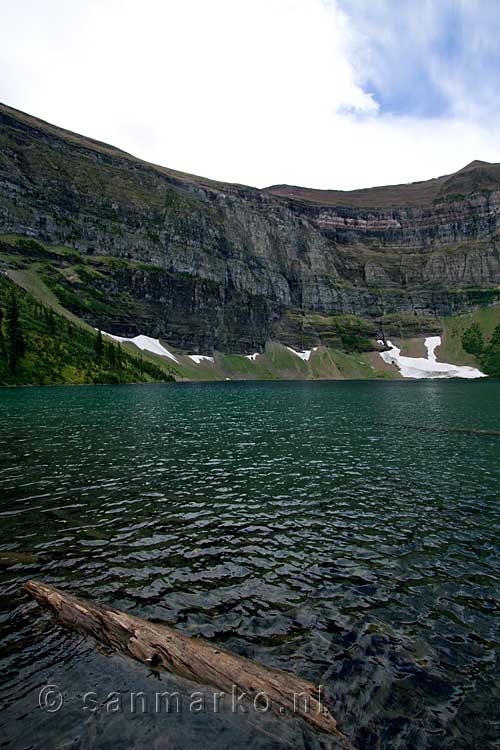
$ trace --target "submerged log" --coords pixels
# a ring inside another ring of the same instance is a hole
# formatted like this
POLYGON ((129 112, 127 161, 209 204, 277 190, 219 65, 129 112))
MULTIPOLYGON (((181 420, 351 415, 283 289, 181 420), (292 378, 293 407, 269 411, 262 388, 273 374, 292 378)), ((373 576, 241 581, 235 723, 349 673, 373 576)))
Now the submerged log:
POLYGON ((35 564, 48 560, 45 555, 26 552, 14 552, 9 551, 0 553, 0 568, 7 568, 19 564, 28 565, 35 564))
POLYGON ((271 668, 213 645, 200 638, 189 637, 169 627, 147 621, 84 599, 79 599, 45 584, 29 580, 22 587, 42 606, 50 609, 59 623, 93 636, 97 640, 156 669, 163 669, 189 680, 218 688, 226 694, 239 696, 243 693, 258 706, 266 705, 278 715, 300 716, 318 730, 345 740, 345 736, 338 730, 337 723, 324 704, 321 689, 312 683, 287 672, 271 668))

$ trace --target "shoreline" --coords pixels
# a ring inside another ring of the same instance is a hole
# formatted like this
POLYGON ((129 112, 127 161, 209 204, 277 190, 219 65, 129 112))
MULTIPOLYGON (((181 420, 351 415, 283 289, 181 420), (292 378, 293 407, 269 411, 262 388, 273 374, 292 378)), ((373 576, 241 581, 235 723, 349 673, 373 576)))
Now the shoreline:
POLYGON ((280 383, 356 383, 413 384, 425 382, 450 382, 473 383, 479 381, 500 382, 500 378, 494 378, 486 375, 481 378, 465 378, 457 377, 435 378, 318 378, 242 379, 180 380, 174 382, 170 381, 113 383, 62 383, 40 384, 0 384, 0 389, 58 388, 63 387, 104 387, 149 386, 201 385, 257 383, 275 384, 280 383))

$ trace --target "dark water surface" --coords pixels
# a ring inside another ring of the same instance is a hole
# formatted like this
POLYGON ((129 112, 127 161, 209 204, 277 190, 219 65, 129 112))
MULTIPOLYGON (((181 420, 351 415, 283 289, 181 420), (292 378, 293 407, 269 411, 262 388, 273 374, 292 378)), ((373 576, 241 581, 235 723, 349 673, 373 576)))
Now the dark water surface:
POLYGON ((152 702, 157 691, 175 691, 188 698, 196 686, 165 675, 159 680, 139 663, 98 650, 93 642, 60 628, 18 589, 24 580, 37 578, 141 616, 173 624, 189 635, 202 635, 237 652, 324 684, 341 726, 359 748, 493 748, 498 735, 499 704, 498 679, 498 581, 495 555, 499 534, 500 435, 454 431, 447 428, 500 430, 500 382, 400 382, 273 383, 0 389, 0 552, 44 553, 44 560, 18 563, 0 571, 0 650, 1 682, 0 748, 146 748, 153 750, 204 748, 332 748, 335 742, 307 727, 301 720, 206 709, 194 714, 183 701, 181 713, 132 710, 129 693, 142 691, 152 702), (58 684, 66 701, 58 713, 49 714, 37 706, 41 686, 58 684), (93 711, 83 710, 84 693, 93 690, 93 711), (122 704, 105 704, 109 692, 120 693, 122 704))

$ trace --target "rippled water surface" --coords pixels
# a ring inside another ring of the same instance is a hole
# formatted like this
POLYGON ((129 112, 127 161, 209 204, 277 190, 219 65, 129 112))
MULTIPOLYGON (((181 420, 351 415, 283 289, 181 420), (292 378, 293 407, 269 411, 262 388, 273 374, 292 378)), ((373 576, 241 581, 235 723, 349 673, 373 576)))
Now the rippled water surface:
POLYGON ((498 634, 494 629, 498 590, 495 563, 500 483, 500 383, 423 381, 408 383, 276 383, 8 389, 0 390, 0 553, 34 554, 0 570, 1 747, 16 748, 150 748, 154 750, 205 748, 334 748, 336 743, 297 720, 225 710, 163 714, 132 712, 127 702, 130 691, 180 690, 186 696, 196 687, 166 675, 159 681, 147 668, 120 655, 105 653, 91 641, 60 628, 18 589, 23 581, 34 577, 138 615, 172 624, 191 635, 201 635, 245 655, 324 684, 340 725, 358 748, 493 748, 499 731, 498 634), (38 708, 38 690, 49 682, 60 686, 65 703, 56 715, 38 708), (89 690, 96 694, 96 711, 83 711, 82 695, 89 690), (105 697, 114 690, 127 700, 111 712, 105 697))

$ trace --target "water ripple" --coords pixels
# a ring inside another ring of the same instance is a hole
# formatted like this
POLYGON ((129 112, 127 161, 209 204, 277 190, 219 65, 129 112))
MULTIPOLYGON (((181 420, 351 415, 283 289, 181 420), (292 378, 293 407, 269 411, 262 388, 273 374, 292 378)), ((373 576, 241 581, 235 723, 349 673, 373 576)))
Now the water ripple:
MULTIPOLYGON (((81 734, 86 746, 117 746, 125 729, 113 719, 96 727, 85 722, 75 706, 51 726, 35 709, 37 687, 59 679, 74 696, 93 687, 89 682, 151 689, 144 667, 98 652, 90 642, 61 631, 18 591, 22 581, 35 576, 76 593, 176 626, 190 635, 201 635, 265 663, 293 671, 324 685, 335 702, 337 719, 360 748, 494 748, 499 703, 495 680, 498 673, 498 553, 499 439, 489 435, 473 435, 454 428, 498 429, 500 383, 413 383, 218 384, 201 386, 25 389, 0 391, 0 555, 12 558, 0 574, 0 659, 4 681, 0 691, 4 703, 2 741, 6 747, 68 747, 81 734), (413 416, 425 430, 400 430, 413 416)), ((126 747, 162 746, 190 748, 196 740, 209 747, 326 748, 332 745, 297 722, 253 721, 224 715, 168 723, 127 721, 126 747)))

